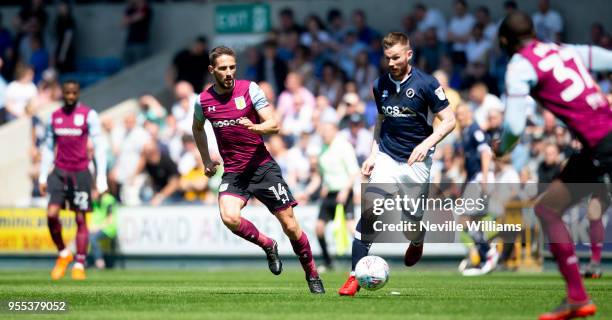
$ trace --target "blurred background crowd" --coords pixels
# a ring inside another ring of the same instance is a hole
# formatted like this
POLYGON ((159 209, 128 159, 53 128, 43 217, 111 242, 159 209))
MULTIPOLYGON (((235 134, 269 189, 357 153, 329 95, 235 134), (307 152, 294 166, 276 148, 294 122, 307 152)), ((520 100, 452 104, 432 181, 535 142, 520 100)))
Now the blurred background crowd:
MULTIPOLYGON (((257 82, 275 109, 282 128, 280 134, 266 138, 267 148, 280 165, 292 191, 303 204, 319 198, 318 158, 330 139, 322 137, 322 124, 330 123, 338 128, 337 137, 350 141, 359 165, 369 156, 377 110, 372 95, 372 82, 386 70, 381 44, 382 34, 367 23, 369 11, 332 9, 325 15, 308 14, 304 21, 298 21, 291 8, 278 11, 278 22, 260 45, 249 47, 239 57, 239 77, 257 82)), ((138 97, 140 110, 121 119, 102 118, 103 130, 108 143, 108 174, 111 191, 123 204, 214 203, 221 172, 209 179, 202 175, 202 164, 191 133, 194 102, 200 92, 209 86, 212 80, 207 71, 209 42, 203 34, 168 61, 167 83, 173 88, 174 102, 168 105, 149 93, 138 97)), ((414 52, 413 65, 435 76, 443 87, 453 110, 461 117, 471 119, 492 136, 499 133, 504 114, 504 73, 509 57, 500 52, 495 34, 502 16, 491 16, 488 6, 471 7, 469 1, 457 0, 453 2, 453 15, 446 16, 425 2, 416 4, 402 20, 397 22, 397 29, 408 34, 414 52)), ((68 2, 60 1, 52 25, 48 21, 47 6, 43 0, 25 1, 17 17, 0 17, 0 122, 5 123, 24 116, 32 119, 32 158, 34 165, 40 161, 39 146, 44 136, 44 121, 36 116, 38 107, 61 99, 60 80, 73 76, 84 68, 75 58, 74 34, 77 28, 68 2)), ((499 183, 549 182, 558 174, 564 160, 582 147, 560 122, 534 102, 529 108, 528 130, 510 157, 495 161, 494 169, 499 183)), ((109 63, 112 71, 147 57, 152 9, 146 0, 130 0, 125 7, 123 22, 128 31, 123 61, 109 63)), ((458 128, 435 149, 431 181, 459 184, 465 181, 464 156, 461 149, 461 130, 458 128)), ((538 37, 545 41, 564 42, 564 19, 547 0, 539 0, 537 11, 531 12, 538 37)), ((611 35, 600 22, 589 25, 591 37, 584 42, 612 50, 611 35)), ((611 100, 610 73, 595 74, 599 86, 611 100)), ((491 2, 489 6, 503 6, 505 14, 517 9, 515 1, 491 2)), ((210 139, 214 157, 219 158, 214 139, 210 139)), ((38 174, 36 164, 30 174, 35 182, 38 174)), ((34 183, 33 197, 40 195, 34 183)), ((359 201, 359 192, 354 192, 355 201, 359 201)))

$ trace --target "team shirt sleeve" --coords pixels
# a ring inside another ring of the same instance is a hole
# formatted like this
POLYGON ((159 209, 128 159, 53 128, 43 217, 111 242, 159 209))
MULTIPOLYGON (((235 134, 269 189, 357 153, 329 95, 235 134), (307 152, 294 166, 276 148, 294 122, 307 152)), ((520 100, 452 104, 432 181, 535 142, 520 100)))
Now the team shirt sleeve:
POLYGON ((258 111, 263 108, 268 106, 269 104, 262 89, 254 82, 250 82, 249 89, 249 93, 253 106, 254 107, 256 111, 258 111))
POLYGON ((485 152, 489 152, 491 149, 484 133, 482 130, 479 129, 474 131, 474 138, 477 143, 477 151, 480 153, 485 152))
POLYGON ((431 79, 429 83, 425 89, 425 93, 424 96, 428 105, 430 109, 434 114, 438 113, 447 107, 449 104, 443 89, 435 78, 431 77, 431 79))
POLYGON ((378 78, 374 81, 373 85, 372 90, 376 106, 379 114, 383 115, 384 114, 382 110, 382 103, 380 99, 380 94, 378 90, 379 83, 380 79, 378 78))
POLYGON ((531 88, 537 84, 537 75, 535 70, 529 61, 516 53, 512 58, 508 65, 505 79, 505 83, 507 94, 504 121, 500 148, 500 152, 505 153, 511 149, 522 133, 525 128, 527 116, 527 107, 534 102, 529 96, 531 88))
POLYGON ((591 71, 605 71, 612 70, 612 50, 608 50, 601 47, 588 45, 564 45, 572 48, 578 53, 586 67, 591 71))
POLYGON ((204 122, 205 120, 202 109, 201 104, 199 97, 198 97, 195 102, 194 105, 194 119, 200 122, 204 122))
POLYGON ((52 165, 54 154, 55 138, 53 133, 52 122, 52 116, 50 116, 46 124, 45 135, 44 141, 41 146, 41 161, 40 168, 39 183, 46 183, 48 178, 49 170, 52 165))
POLYGON ((97 182, 106 181, 106 170, 107 166, 106 151, 106 142, 102 134, 101 124, 97 112, 93 110, 90 110, 87 117, 88 129, 89 135, 93 143, 94 147, 94 158, 96 163, 97 171, 97 182))

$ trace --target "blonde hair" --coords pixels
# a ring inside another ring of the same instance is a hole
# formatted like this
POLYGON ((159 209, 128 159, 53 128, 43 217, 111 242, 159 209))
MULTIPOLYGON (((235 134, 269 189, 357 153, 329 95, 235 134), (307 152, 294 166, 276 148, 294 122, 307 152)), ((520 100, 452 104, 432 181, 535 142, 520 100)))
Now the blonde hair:
POLYGON ((401 32, 390 32, 383 38, 382 43, 383 49, 388 49, 392 47, 397 44, 404 45, 410 47, 410 45, 409 40, 407 35, 401 32))

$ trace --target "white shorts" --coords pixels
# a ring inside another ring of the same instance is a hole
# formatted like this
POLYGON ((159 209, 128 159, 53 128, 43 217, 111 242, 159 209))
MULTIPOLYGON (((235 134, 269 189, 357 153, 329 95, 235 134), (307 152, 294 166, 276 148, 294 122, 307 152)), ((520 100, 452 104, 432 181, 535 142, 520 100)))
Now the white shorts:
POLYGON ((373 170, 368 183, 398 183, 402 184, 406 183, 413 184, 423 184, 429 182, 432 158, 430 153, 423 162, 416 162, 412 165, 408 165, 407 161, 398 162, 385 153, 379 151, 377 154, 373 170))
MULTIPOLYGON (((430 153, 424 161, 408 165, 407 161, 398 162, 385 153, 378 151, 373 170, 368 183, 373 184, 378 184, 375 189, 384 189, 384 193, 390 195, 396 194, 407 195, 413 198, 418 198, 427 193, 429 189, 430 171, 432 164, 432 158, 430 153)), ((422 209, 412 214, 418 220, 422 219, 423 213, 422 209)))

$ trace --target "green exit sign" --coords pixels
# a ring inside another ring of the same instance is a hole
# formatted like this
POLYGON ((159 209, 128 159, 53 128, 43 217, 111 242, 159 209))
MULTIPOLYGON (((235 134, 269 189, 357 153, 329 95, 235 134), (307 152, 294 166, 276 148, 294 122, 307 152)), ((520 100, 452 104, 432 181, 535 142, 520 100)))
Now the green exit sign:
POLYGON ((237 5, 220 5, 216 7, 215 14, 215 27, 217 33, 260 33, 269 31, 271 26, 270 11, 269 5, 265 4, 241 4, 237 5))

